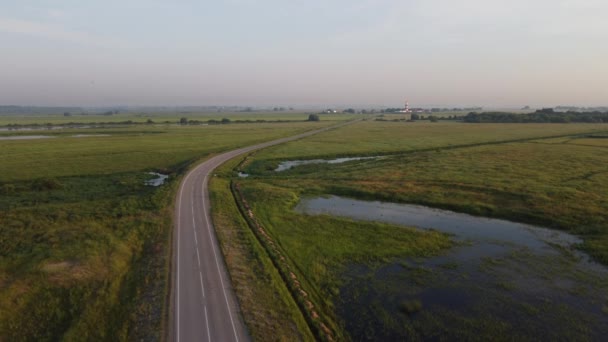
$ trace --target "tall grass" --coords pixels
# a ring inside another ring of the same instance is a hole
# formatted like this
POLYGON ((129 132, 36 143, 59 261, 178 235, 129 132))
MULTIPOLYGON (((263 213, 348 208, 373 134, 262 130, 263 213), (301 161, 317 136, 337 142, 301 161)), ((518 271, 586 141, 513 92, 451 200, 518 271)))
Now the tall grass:
MULTIPOLYGON (((584 241, 581 247, 602 263, 608 264, 608 167, 605 139, 592 137, 605 134, 608 127, 604 125, 468 125, 454 123, 403 123, 363 122, 287 144, 266 149, 249 158, 241 168, 253 176, 238 181, 255 214, 301 276, 303 284, 327 319, 340 326, 339 319, 335 316, 334 302, 340 295, 340 277, 345 267, 355 264, 378 265, 398 257, 433 255, 450 246, 447 237, 436 233, 425 234, 405 228, 325 216, 308 216, 295 213, 292 207, 304 196, 331 194, 369 199, 420 204, 474 214, 542 225, 579 235, 584 241), (331 157, 348 155, 385 155, 381 158, 349 162, 342 164, 309 164, 278 173, 273 170, 279 161, 331 157)), ((500 322, 481 319, 475 326, 500 327, 500 322)))
POLYGON ((72 138, 64 131, 52 132, 57 138, 44 140, 0 141, 3 161, 0 165, 0 287, 0 341, 89 340, 158 340, 163 338, 162 327, 166 299, 173 197, 181 176, 194 161, 230 149, 293 134, 329 124, 329 122, 315 123, 263 124, 190 127, 144 128, 128 128, 103 131, 111 136, 103 137, 72 138), (143 185, 152 170, 170 174, 169 182, 158 189, 143 185))

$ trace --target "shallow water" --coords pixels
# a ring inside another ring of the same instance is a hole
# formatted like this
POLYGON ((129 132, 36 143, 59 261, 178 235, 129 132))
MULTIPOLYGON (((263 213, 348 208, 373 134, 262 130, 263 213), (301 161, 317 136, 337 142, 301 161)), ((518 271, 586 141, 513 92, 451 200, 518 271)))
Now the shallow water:
POLYGON ((329 164, 337 164, 346 162, 351 161, 359 160, 376 159, 380 157, 375 156, 370 157, 349 157, 332 159, 328 160, 324 159, 304 160, 299 160, 287 161, 281 162, 278 166, 274 171, 279 172, 288 170, 294 167, 301 166, 299 165, 318 164, 326 163, 329 164))
POLYGON ((526 338, 551 340, 558 339, 580 340, 600 338, 608 333, 608 268, 591 260, 586 254, 573 248, 582 241, 574 235, 545 228, 502 220, 479 217, 416 205, 363 201, 332 196, 301 200, 294 210, 311 215, 323 214, 438 230, 452 235, 457 244, 444 254, 427 258, 405 258, 374 267, 357 264, 347 265, 341 276, 342 283, 336 303, 336 311, 354 340, 469 339, 492 339, 492 333, 484 334, 482 329, 505 329, 506 335, 519 334, 526 338), (421 311, 412 313, 404 312, 403 303, 414 300, 422 305, 421 311))
POLYGON ((536 251, 550 252, 554 250, 549 244, 557 244, 561 246, 568 246, 582 242, 579 238, 563 232, 504 220, 480 217, 417 205, 355 200, 336 196, 303 199, 296 207, 296 211, 309 214, 327 214, 347 217, 359 220, 379 221, 399 225, 413 226, 425 229, 433 229, 454 235, 457 239, 484 242, 490 242, 514 244, 530 248, 536 251))
POLYGON ((77 138, 94 137, 106 137, 111 136, 108 134, 75 134, 77 135, 73 135, 70 137, 77 138))
POLYGON ((38 135, 32 135, 24 136, 26 135, 22 135, 20 136, 0 136, 0 140, 28 140, 41 139, 54 138, 54 136, 38 135))
POLYGON ((156 176, 157 177, 146 181, 145 180, 145 184, 148 185, 152 186, 157 187, 165 183, 165 182, 169 177, 170 176, 154 172, 148 172, 148 174, 156 176))

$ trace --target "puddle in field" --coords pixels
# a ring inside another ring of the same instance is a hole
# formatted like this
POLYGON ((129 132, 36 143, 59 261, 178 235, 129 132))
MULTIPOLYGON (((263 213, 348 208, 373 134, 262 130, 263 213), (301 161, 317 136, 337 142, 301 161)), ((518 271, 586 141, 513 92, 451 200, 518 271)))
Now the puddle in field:
POLYGON ((346 162, 351 161, 362 160, 375 159, 380 158, 377 156, 370 157, 350 157, 331 159, 332 160, 326 159, 302 160, 297 160, 287 161, 281 162, 278 166, 274 171, 279 172, 288 170, 294 167, 301 166, 299 165, 318 164, 326 163, 329 164, 337 164, 346 162))
POLYGON ((443 255, 427 258, 406 258, 376 267, 354 264, 347 266, 342 275, 342 283, 336 303, 336 312, 343 320, 347 331, 356 340, 469 339, 491 339, 498 331, 504 336, 515 336, 525 339, 541 339, 600 340, 608 331, 608 268, 591 260, 587 255, 575 248, 581 241, 578 237, 562 232, 520 223, 474 216, 416 205, 363 201, 331 196, 302 200, 295 208, 297 212, 313 215, 322 214, 436 230, 452 235, 457 244, 443 255))
POLYGON ((19 128, 7 127, 0 127, 0 132, 9 131, 29 131, 33 130, 32 128, 28 127, 19 128))
POLYGON ((170 177, 167 175, 154 172, 148 172, 148 174, 149 174, 157 177, 146 181, 145 180, 145 184, 151 186, 157 187, 165 183, 165 181, 170 177))
POLYGON ((108 134, 75 134, 77 135, 73 135, 70 137, 77 138, 94 137, 106 137, 111 136, 108 134))
POLYGON ((28 140, 41 139, 54 138, 54 136, 38 135, 23 135, 19 136, 0 136, 0 140, 28 140))
MULTIPOLYGON (((71 125, 49 126, 40 125, 36 126, 30 126, 8 127, 0 127, 0 132, 9 131, 34 131, 53 130, 76 129, 103 128, 107 126, 103 125, 71 125)), ((117 124, 110 124, 110 128, 117 124)))

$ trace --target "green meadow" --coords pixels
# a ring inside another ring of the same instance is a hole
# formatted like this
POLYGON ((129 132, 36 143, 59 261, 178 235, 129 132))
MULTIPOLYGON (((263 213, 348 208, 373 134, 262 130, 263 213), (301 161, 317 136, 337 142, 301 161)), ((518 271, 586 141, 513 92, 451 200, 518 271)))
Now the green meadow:
MULTIPOLYGON (((101 123, 118 124, 128 122, 136 124, 176 124, 183 118, 204 123, 210 120, 220 121, 225 118, 234 122, 243 121, 266 121, 270 122, 277 121, 304 121, 308 119, 309 111, 294 110, 286 112, 264 112, 260 111, 250 112, 191 112, 187 111, 183 112, 159 112, 143 113, 121 112, 112 115, 94 114, 72 113, 66 117, 64 113, 46 114, 32 114, 19 116, 13 115, 0 115, 0 127, 12 125, 39 125, 43 127, 46 125, 64 125, 72 123, 91 125, 97 123, 101 123)), ((339 120, 352 119, 361 116, 354 114, 321 114, 323 119, 330 121, 339 120)))
MULTIPOLYGON (((167 316, 166 302, 173 206, 174 197, 181 178, 191 165, 217 153, 329 125, 336 121, 325 120, 321 122, 263 123, 198 126, 158 126, 132 125, 122 128, 63 129, 40 132, 19 132, 18 135, 49 135, 53 138, 33 140, 0 140, 1 161, 0 166, 0 288, 0 341, 99 340, 156 340, 164 338, 164 321, 167 316), (168 182, 159 187, 144 185, 152 177, 148 172, 169 174, 168 182)), ((3 132, 0 137, 14 136, 16 132, 3 132)))
MULTIPOLYGON (((360 199, 419 204, 476 215, 539 225, 568 232, 582 238, 582 244, 574 247, 585 252, 598 263, 608 265, 608 161, 607 146, 608 126, 600 124, 468 124, 452 122, 391 122, 365 121, 254 153, 233 169, 249 173, 249 178, 239 178, 226 170, 223 176, 239 184, 254 213, 287 258, 320 312, 321 320, 330 326, 338 339, 360 339, 360 335, 350 336, 347 327, 352 325, 339 314, 339 308, 370 299, 361 291, 346 287, 348 279, 344 275, 363 268, 360 286, 380 295, 387 293, 403 297, 409 280, 420 287, 440 286, 447 274, 463 277, 449 260, 443 273, 409 265, 409 260, 424 260, 445 255, 456 246, 450 237, 442 233, 324 215, 312 216, 297 213, 293 209, 303 197, 337 195, 360 199), (273 171, 281 161, 322 158, 329 159, 337 156, 382 156, 378 158, 335 164, 309 164, 278 172, 273 171), (394 263, 411 273, 407 281, 380 280, 374 273, 394 263)), ((558 303, 548 303, 535 307, 508 296, 508 292, 513 286, 510 277, 500 278, 489 299, 475 308, 479 313, 462 316, 449 311, 429 313, 418 299, 403 302, 396 312, 383 311, 378 303, 368 303, 374 311, 373 318, 383 321, 382 325, 366 331, 367 337, 382 336, 416 339, 432 336, 439 338, 481 339, 499 336, 516 336, 525 340, 539 338, 529 326, 519 332, 513 322, 494 316, 495 305, 503 305, 518 318, 533 313, 529 321, 548 319, 551 324, 560 323, 550 336, 568 336, 575 339, 593 339, 597 331, 591 332, 594 322, 558 303), (460 322, 457 327, 444 322, 460 322)), ((524 267, 538 268, 546 262, 545 278, 549 279, 560 276, 591 286, 580 293, 594 293, 601 302, 608 292, 608 279, 579 274, 569 262, 536 259, 524 253, 504 260, 486 260, 485 267, 494 263, 511 265, 512 270, 524 267)), ((249 256, 257 260, 273 257, 273 252, 254 252, 249 241, 249 256)), ((594 301, 600 316, 605 315, 608 304, 594 301)), ((246 235, 247 226, 235 225, 234 230, 246 235)), ((568 259, 571 252, 560 250, 568 259)))
MULTIPOLYGON (((220 167, 210 182, 213 218, 245 322, 254 340, 265 340, 269 335, 280 341, 327 339, 319 330, 319 321, 328 327, 334 340, 358 339, 351 335, 341 310, 345 301, 359 302, 365 294, 345 290, 344 272, 354 267, 375 270, 394 263, 439 257, 460 246, 446 233, 329 216, 308 216, 292 211, 301 198, 331 194, 356 198, 420 204, 478 215, 536 224, 570 232, 584 239, 579 247, 598 261, 608 265, 608 213, 607 126, 598 124, 480 124, 376 121, 367 120, 237 158, 220 167), (240 200, 233 189, 238 184, 256 216, 274 240, 298 278, 317 315, 313 317, 288 281, 276 257, 239 211, 240 200), (382 158, 335 164, 310 164, 279 173, 273 171, 281 161, 345 156, 378 156, 382 158), (248 178, 237 177, 237 170, 251 174, 248 178)), ((151 118, 155 123, 167 118, 170 124, 132 124, 119 127, 0 132, 0 136, 47 135, 52 138, 32 140, 0 140, 0 317, 0 340, 164 340, 173 201, 182 175, 197 162, 224 151, 330 125, 355 116, 321 115, 321 122, 307 122, 305 113, 232 114, 218 113, 188 119, 210 119, 291 121, 184 126, 173 124, 182 116, 174 113, 151 118), (145 186, 150 171, 169 175, 168 181, 160 187, 145 186)), ((483 326, 481 337, 514 332, 500 320, 430 314, 423 302, 415 299, 398 303, 400 313, 376 311, 386 329, 404 330, 407 337, 420 337, 419 332, 442 328, 441 319, 463 323, 458 338, 471 337, 470 332, 483 326), (427 319, 422 327, 416 326, 410 318, 419 313, 427 319)), ((366 287, 382 293, 400 290, 401 285, 365 274, 366 287)), ((3 117, 3 122, 24 124, 80 122, 76 117, 21 119, 3 117)), ((420 287, 440 282, 418 266, 406 266, 420 287)), ((586 337, 584 324, 572 318, 574 332, 572 338, 586 337)), ((147 114, 118 116, 117 121, 147 122, 147 114)), ((567 317, 570 312, 547 305, 548 309, 567 317)), ((520 254, 512 260, 530 263, 533 259, 520 254)), ((484 260, 484 267, 490 268, 501 260, 484 260)), ((511 289, 513 285, 503 278, 500 289, 511 289)), ((458 268, 447 262, 445 272, 458 272, 458 268)), ((539 312, 537 308, 522 306, 526 311, 539 312)), ((604 280, 593 280, 601 290, 604 280)), ((564 265, 553 265, 558 273, 564 265)))

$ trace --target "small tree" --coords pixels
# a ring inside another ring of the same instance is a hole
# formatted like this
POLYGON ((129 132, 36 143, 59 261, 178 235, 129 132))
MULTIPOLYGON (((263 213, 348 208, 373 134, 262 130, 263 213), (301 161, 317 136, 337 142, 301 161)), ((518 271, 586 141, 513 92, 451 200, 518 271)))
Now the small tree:
POLYGON ((308 121, 320 121, 320 119, 318 115, 316 114, 310 114, 308 118, 308 121))
POLYGON ((179 123, 182 125, 187 125, 188 123, 188 119, 185 117, 181 117, 179 123))
POLYGON ((227 118, 223 118, 221 121, 222 124, 228 124, 232 121, 231 120, 227 118))

